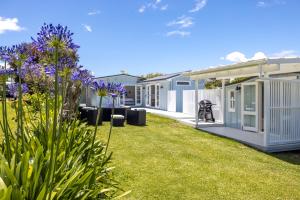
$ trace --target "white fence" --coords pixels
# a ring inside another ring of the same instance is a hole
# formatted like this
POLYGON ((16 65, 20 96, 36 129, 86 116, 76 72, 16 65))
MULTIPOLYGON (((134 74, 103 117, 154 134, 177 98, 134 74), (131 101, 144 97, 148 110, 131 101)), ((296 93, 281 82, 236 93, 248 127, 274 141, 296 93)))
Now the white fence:
MULTIPOLYGON (((210 100, 213 104, 217 104, 212 107, 213 109, 213 113, 216 120, 217 121, 221 121, 222 119, 222 105, 221 101, 222 91, 221 89, 204 89, 202 90, 198 90, 198 99, 199 103, 201 100, 210 100)), ((193 116, 195 116, 195 90, 184 90, 183 93, 183 113, 189 114, 193 116)))
POLYGON ((266 142, 269 145, 283 144, 290 143, 300 142, 300 82, 296 80, 266 80, 265 83, 265 107, 266 131, 267 135, 266 142))
POLYGON ((176 91, 174 90, 170 90, 172 91, 168 91, 167 100, 167 110, 169 111, 176 112, 176 91))

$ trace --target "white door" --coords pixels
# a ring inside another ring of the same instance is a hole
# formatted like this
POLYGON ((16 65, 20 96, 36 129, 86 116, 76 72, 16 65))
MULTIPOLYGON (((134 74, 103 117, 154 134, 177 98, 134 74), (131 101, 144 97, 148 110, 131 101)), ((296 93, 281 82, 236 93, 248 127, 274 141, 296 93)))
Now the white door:
POLYGON ((142 86, 135 86, 135 105, 137 106, 141 106, 142 104, 142 86))
POLYGON ((258 132, 258 83, 246 83, 242 84, 242 103, 242 124, 243 130, 253 131, 258 132))

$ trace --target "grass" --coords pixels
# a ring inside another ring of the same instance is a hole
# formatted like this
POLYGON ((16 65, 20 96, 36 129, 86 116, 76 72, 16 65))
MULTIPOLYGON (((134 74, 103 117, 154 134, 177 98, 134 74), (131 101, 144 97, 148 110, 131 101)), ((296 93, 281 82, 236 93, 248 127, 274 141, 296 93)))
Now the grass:
MULTIPOLYGON (((113 165, 116 166, 115 173, 116 177, 121 183, 124 189, 133 191, 124 199, 300 199, 300 152, 294 152, 275 154, 268 154, 260 152, 237 142, 205 133, 179 123, 173 120, 149 114, 147 114, 147 127, 139 127, 127 125, 120 128, 113 128, 113 133, 110 145, 110 150, 113 151, 113 165)), ((105 123, 99 130, 98 137, 106 141, 109 125, 105 123)))
MULTIPOLYGON (((239 199, 300 199, 300 152, 293 152, 274 154, 265 154, 237 142, 205 133, 177 122, 177 121, 153 115, 147 113, 147 126, 141 127, 127 125, 119 128, 114 127, 109 151, 113 151, 113 162, 116 179, 120 182, 123 189, 133 191, 125 199, 133 200, 138 199, 239 199)), ((107 122, 99 128, 98 137, 106 142, 109 126, 107 122)), ((14 114, 9 112, 11 118, 14 114)))

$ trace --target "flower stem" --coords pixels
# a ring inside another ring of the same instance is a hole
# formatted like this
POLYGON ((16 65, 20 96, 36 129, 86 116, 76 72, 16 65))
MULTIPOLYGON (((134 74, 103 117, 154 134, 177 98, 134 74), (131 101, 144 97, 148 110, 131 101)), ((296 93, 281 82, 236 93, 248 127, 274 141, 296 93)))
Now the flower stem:
POLYGON ((111 137, 112 130, 113 124, 113 119, 114 111, 115 103, 115 99, 113 96, 113 103, 112 112, 110 124, 110 128, 108 138, 107 144, 105 150, 104 157, 106 155, 108 148, 111 137))
MULTIPOLYGON (((50 152, 50 165, 49 169, 48 174, 46 185, 46 190, 45 195, 47 195, 47 191, 50 190, 51 193, 52 187, 52 180, 55 172, 53 171, 54 165, 53 167, 54 153, 54 148, 56 139, 57 127, 57 120, 58 98, 59 94, 57 93, 59 92, 58 89, 58 48, 56 45, 55 50, 55 55, 54 53, 55 59, 55 81, 54 86, 55 84, 54 93, 55 97, 54 98, 54 106, 53 123, 52 134, 50 152), (50 185, 50 189, 49 187, 50 185)), ((49 200, 51 197, 51 195, 49 195, 49 200)))
POLYGON ((101 95, 100 97, 99 108, 98 108, 96 121, 93 137, 91 147, 89 151, 88 150, 88 155, 86 164, 85 171, 87 170, 91 154, 93 153, 93 149, 94 145, 97 132, 99 121, 101 116, 102 106, 102 101, 103 97, 101 95))
POLYGON ((22 91, 21 78, 20 73, 21 75, 21 65, 18 65, 18 97, 18 129, 17 135, 21 135, 22 141, 22 152, 25 152, 25 138, 23 130, 23 115, 22 98, 22 91))
MULTIPOLYGON (((7 119, 6 102, 6 77, 4 77, 3 80, 3 92, 2 105, 3 129, 5 137, 5 141, 7 150, 7 159, 10 166, 11 155, 10 138, 9 139, 8 129, 7 124, 8 126, 7 119)), ((4 67, 6 70, 6 62, 5 60, 4 67)))
MULTIPOLYGON (((64 101, 65 99, 65 89, 66 91, 65 85, 65 81, 63 78, 62 85, 61 94, 62 98, 61 102, 62 102, 60 110, 59 119, 58 131, 57 142, 56 150, 54 160, 54 165, 53 170, 55 174, 56 167, 56 163, 59 152, 60 144, 61 134, 63 118, 64 101)), ((50 195, 51 193, 53 191, 50 191, 50 195)), ((53 179, 55 180, 55 176, 53 179)))

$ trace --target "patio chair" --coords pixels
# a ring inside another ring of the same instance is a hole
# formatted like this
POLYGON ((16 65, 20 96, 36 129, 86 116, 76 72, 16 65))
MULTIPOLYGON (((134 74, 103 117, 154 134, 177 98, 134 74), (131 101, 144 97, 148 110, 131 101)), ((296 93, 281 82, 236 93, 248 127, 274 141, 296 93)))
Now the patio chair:
POLYGON ((93 107, 79 107, 78 110, 79 108, 80 116, 80 120, 87 120, 87 114, 88 110, 92 108, 93 107))
MULTIPOLYGON (((97 116, 98 112, 98 109, 96 108, 90 108, 88 109, 87 110, 87 121, 89 125, 96 125, 97 116)), ((100 117, 98 123, 98 125, 102 125, 102 117, 100 112, 100 117)))
POLYGON ((128 110, 127 113, 127 124, 133 125, 144 126, 146 125, 146 110, 128 110))
POLYGON ((102 108, 102 120, 105 121, 110 121, 111 120, 112 108, 102 108))

